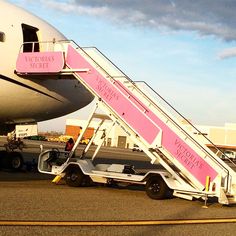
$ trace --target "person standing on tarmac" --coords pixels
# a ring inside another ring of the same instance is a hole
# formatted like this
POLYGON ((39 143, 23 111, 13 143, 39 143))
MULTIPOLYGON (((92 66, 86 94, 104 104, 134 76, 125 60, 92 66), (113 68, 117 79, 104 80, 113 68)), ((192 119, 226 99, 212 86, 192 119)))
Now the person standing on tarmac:
MULTIPOLYGON (((65 150, 66 151, 70 152, 72 149, 74 145, 74 141, 71 137, 66 143, 65 150)), ((74 157, 74 154, 73 155, 74 157)))

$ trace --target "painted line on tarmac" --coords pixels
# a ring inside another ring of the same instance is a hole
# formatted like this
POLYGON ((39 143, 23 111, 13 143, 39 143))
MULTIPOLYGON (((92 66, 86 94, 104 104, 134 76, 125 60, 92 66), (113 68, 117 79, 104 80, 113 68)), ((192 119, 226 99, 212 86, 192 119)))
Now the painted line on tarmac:
POLYGON ((133 221, 11 221, 5 220, 7 221, 1 220, 0 222, 0 226, 148 226, 150 225, 154 226, 161 225, 185 225, 190 224, 188 225, 195 224, 208 224, 229 223, 236 223, 236 218, 230 218, 228 219, 198 219, 176 220, 155 220, 133 221))

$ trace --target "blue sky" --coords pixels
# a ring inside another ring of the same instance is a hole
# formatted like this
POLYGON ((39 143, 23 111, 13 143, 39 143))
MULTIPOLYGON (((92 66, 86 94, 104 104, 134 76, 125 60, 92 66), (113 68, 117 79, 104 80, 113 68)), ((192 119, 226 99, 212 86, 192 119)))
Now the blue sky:
MULTIPOLYGON (((11 0, 10 2, 17 4, 44 19, 61 31, 68 39, 72 39, 81 46, 95 46, 100 50, 133 80, 144 80, 167 100, 181 113, 195 124, 208 125, 224 125, 225 122, 236 123, 236 111, 235 107, 236 95, 236 51, 235 47, 236 31, 236 2, 228 0, 201 0, 197 1, 189 0, 149 0, 145 1, 137 0, 118 0, 114 1, 84 0, 63 0, 59 1, 51 0, 40 0, 36 1, 26 0, 11 0)), ((40 130, 64 130, 65 118, 40 123, 40 130)), ((88 110, 85 109, 67 116, 73 118, 84 118, 88 110)))

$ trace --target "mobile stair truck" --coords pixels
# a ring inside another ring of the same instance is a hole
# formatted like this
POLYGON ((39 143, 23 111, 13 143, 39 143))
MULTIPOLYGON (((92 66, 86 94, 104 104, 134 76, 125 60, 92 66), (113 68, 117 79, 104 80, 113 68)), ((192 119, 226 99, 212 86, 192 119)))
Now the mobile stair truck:
POLYGON ((162 199, 167 197, 170 193, 178 197, 186 199, 201 198, 205 200, 210 197, 216 197, 219 203, 228 205, 236 202, 236 172, 227 163, 220 159, 219 153, 211 151, 202 141, 182 125, 183 117, 160 96, 145 83, 141 84, 133 81, 119 69, 95 47, 80 47, 72 41, 36 42, 40 44, 40 52, 24 52, 21 48, 16 65, 16 74, 37 78, 37 74, 41 75, 50 73, 59 79, 69 74, 78 81, 93 94, 97 102, 87 122, 87 127, 94 117, 99 118, 100 122, 94 136, 101 134, 99 128, 106 118, 111 120, 111 128, 115 125, 119 125, 145 153, 149 157, 152 164, 161 164, 165 170, 154 170, 141 174, 137 173, 132 166, 116 164, 93 164, 93 160, 102 144, 103 138, 94 153, 92 159, 86 159, 85 155, 93 141, 93 137, 80 157, 74 159, 73 154, 83 135, 82 131, 70 154, 54 149, 41 152, 38 162, 38 168, 40 172, 65 178, 66 183, 71 186, 82 186, 88 179, 98 183, 109 183, 123 182, 144 185, 148 196, 154 199, 162 199), (30 57, 49 58, 43 65, 32 66, 30 57), (96 115, 96 108, 102 109, 106 113, 107 117, 96 115))

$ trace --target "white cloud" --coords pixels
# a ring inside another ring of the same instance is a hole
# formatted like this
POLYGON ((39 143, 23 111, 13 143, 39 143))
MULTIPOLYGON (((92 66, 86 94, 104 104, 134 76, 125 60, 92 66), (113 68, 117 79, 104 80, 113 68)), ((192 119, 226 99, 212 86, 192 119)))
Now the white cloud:
POLYGON ((218 54, 218 56, 220 59, 224 59, 234 57, 236 56, 236 47, 232 47, 234 48, 228 48, 222 51, 218 54))
POLYGON ((209 0, 168 0, 149 0, 145 1, 139 0, 134 1, 126 0, 118 0, 114 1, 106 0, 102 1, 98 0, 64 0, 59 1, 53 0, 40 0, 41 4, 53 9, 68 13, 86 14, 92 16, 105 18, 115 22, 121 22, 125 24, 131 24, 144 27, 150 27, 160 29, 195 31, 202 35, 212 35, 227 40, 236 40, 236 1, 232 0, 219 0, 215 1, 209 0))
POLYGON ((73 12, 79 14, 84 14, 97 16, 101 16, 107 13, 107 7, 101 6, 100 8, 99 6, 97 7, 85 6, 76 4, 74 1, 69 1, 61 2, 50 0, 52 1, 46 1, 42 0, 40 1, 48 7, 53 9, 58 10, 65 13, 69 13, 73 12))

